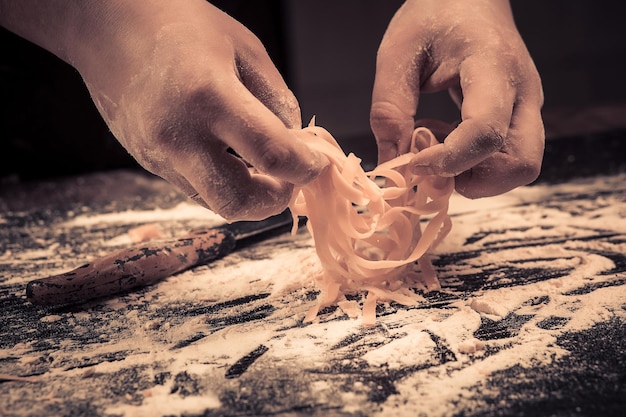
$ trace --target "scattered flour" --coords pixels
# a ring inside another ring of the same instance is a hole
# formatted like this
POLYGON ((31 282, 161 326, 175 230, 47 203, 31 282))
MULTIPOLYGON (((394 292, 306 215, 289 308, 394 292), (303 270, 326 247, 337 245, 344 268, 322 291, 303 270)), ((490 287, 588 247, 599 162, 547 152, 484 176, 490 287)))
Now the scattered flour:
POLYGON ((84 215, 78 216, 66 222, 62 227, 86 227, 101 224, 119 224, 150 223, 162 221, 178 221, 192 219, 201 219, 206 221, 208 227, 223 224, 226 222, 222 217, 194 203, 188 202, 182 202, 174 207, 167 209, 157 209, 141 211, 131 210, 120 212, 92 215, 84 215))
MULTIPOLYGON (((59 364, 76 358, 107 357, 123 350, 130 352, 123 360, 102 361, 88 369, 56 367, 41 376, 48 385, 58 381, 78 383, 88 374, 113 374, 129 367, 144 367, 153 373, 165 369, 173 375, 183 371, 212 383, 199 395, 171 394, 173 379, 144 391, 141 406, 118 401, 106 409, 107 413, 128 416, 150 415, 154 416, 206 414, 220 407, 219 393, 225 383, 224 371, 261 344, 269 349, 249 370, 282 367, 301 370, 307 378, 319 371, 322 376, 309 387, 319 396, 332 395, 341 383, 339 409, 346 413, 386 416, 445 416, 457 414, 464 400, 476 391, 492 373, 512 367, 547 364, 569 353, 556 344, 557 337, 568 331, 580 331, 617 316, 625 319, 626 285, 617 285, 574 294, 570 292, 590 284, 601 284, 616 279, 616 274, 606 273, 616 266, 602 251, 626 252, 625 242, 589 239, 600 231, 626 233, 626 204, 605 196, 577 213, 558 206, 553 187, 538 186, 521 188, 498 198, 469 201, 457 196, 451 203, 454 227, 437 252, 447 253, 479 251, 457 265, 442 265, 443 291, 457 297, 441 306, 400 310, 379 317, 376 327, 363 330, 359 320, 347 319, 338 311, 323 314, 315 324, 303 326, 300 321, 315 302, 308 293, 315 289, 314 278, 320 270, 311 239, 303 235, 295 236, 296 245, 287 245, 269 253, 260 251, 236 252, 214 263, 173 276, 147 290, 100 303, 107 316, 91 305, 80 311, 40 315, 40 325, 55 325, 62 320, 72 320, 74 333, 101 331, 103 341, 78 346, 69 339, 61 341, 51 355, 59 364), (324 374, 332 363, 348 367, 358 363, 375 372, 387 369, 395 371, 413 366, 428 365, 426 372, 411 372, 395 381, 396 394, 390 396, 372 413, 366 394, 369 387, 357 379, 345 385, 338 375, 324 374), (454 292, 462 274, 477 274, 489 266, 531 271, 536 270, 563 272, 563 276, 527 284, 477 289, 469 294, 454 292), (230 316, 269 304, 272 309, 265 318, 220 326, 207 324, 221 315, 209 313, 154 318, 160 308, 176 306, 189 310, 255 295, 267 293, 267 297, 249 305, 224 308, 223 316, 230 316), (530 317, 512 337, 482 341, 476 333, 484 319, 499 320, 513 313, 530 317), (507 241, 544 242, 539 246, 485 251, 507 241), (456 358, 444 363, 435 363, 437 343, 450 351, 456 358), (550 317, 563 318, 563 325, 545 329, 537 324, 550 317), (204 336, 178 349, 173 346, 198 335, 204 336), (481 237, 481 231, 498 231, 481 237)), ((222 223, 216 216, 192 204, 184 203, 174 209, 129 212, 71 219, 63 226, 68 228, 112 224, 135 224, 177 219, 206 219, 207 225, 222 223)), ((24 369, 36 365, 41 354, 30 341, 0 350, 0 358, 5 363, 18 356, 24 369)), ((558 186, 559 194, 576 194, 603 187, 608 191, 626 184, 626 175, 614 178, 558 186)), ((36 255, 53 257, 58 249, 24 252, 15 257, 15 263, 38 259, 36 255)), ((3 284, 23 282, 24 277, 8 276, 3 284)), ((31 396, 25 389, 14 389, 15 395, 31 396)))
POLYGON ((202 396, 188 396, 184 397, 171 393, 172 389, 172 381, 161 386, 157 385, 143 392, 144 398, 140 406, 135 405, 121 404, 107 408, 105 413, 127 417, 166 416, 200 415, 211 409, 219 408, 221 404, 216 395, 211 393, 203 393, 202 396))

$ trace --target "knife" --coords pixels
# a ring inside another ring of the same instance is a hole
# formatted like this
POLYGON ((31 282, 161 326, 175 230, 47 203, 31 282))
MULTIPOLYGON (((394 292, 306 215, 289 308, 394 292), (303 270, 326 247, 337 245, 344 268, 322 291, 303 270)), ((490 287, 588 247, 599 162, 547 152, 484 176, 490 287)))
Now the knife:
POLYGON ((26 292, 27 299, 33 304, 46 306, 82 303, 92 299, 128 292, 134 289, 156 283, 167 277, 195 266, 205 264, 229 254, 236 248, 240 249, 285 232, 290 229, 293 219, 290 211, 286 210, 279 214, 260 221, 240 221, 209 229, 195 230, 184 236, 177 238, 154 241, 137 245, 112 253, 65 273, 34 280, 27 283, 26 292))

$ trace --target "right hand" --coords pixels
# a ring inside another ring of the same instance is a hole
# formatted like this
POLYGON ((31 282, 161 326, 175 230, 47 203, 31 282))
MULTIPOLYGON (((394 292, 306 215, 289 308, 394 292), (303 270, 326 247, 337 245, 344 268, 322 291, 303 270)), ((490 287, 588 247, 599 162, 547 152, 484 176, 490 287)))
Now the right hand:
POLYGON ((309 149, 302 140, 300 112, 298 102, 288 88, 258 39, 242 25, 204 0, 140 2, 132 0, 88 1, 70 6, 77 9, 75 13, 61 12, 71 29, 60 35, 57 44, 43 45, 57 53, 80 72, 101 114, 115 136, 143 167, 167 180, 200 203, 230 221, 243 219, 252 220, 264 218, 283 210, 289 202, 294 184, 304 184, 316 177, 328 160, 309 149))

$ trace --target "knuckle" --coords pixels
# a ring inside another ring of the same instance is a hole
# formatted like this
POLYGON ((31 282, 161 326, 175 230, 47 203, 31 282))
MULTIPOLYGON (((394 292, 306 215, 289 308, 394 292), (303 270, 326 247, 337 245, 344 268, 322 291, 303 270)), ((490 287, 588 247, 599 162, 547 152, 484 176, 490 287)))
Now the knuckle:
POLYGON ((494 152, 501 149, 504 145, 507 134, 508 127, 503 124, 505 123, 487 122, 482 130, 482 134, 478 135, 475 142, 475 146, 481 151, 489 151, 494 152))
POLYGON ((263 43, 253 32, 242 26, 239 35, 240 45, 239 60, 245 59, 249 61, 257 61, 267 59, 268 54, 263 43))
POLYGON ((181 93, 182 101, 181 105, 179 106, 180 110, 184 114, 178 114, 179 120, 184 120, 191 123, 204 122, 206 115, 212 115, 221 108, 222 99, 218 90, 206 82, 199 82, 191 85, 181 93))
POLYGON ((541 170, 541 162, 529 161, 524 161, 519 164, 515 169, 513 175, 517 180, 520 186, 529 184, 535 181, 539 177, 541 170))
POLYGON ((410 135, 414 129, 414 121, 413 114, 408 114, 401 109, 398 105, 387 101, 380 101, 372 104, 370 111, 370 125, 378 143, 385 142, 396 144, 404 140, 410 140, 410 135))
POLYGON ((387 101, 379 101, 373 103, 370 112, 370 123, 372 128, 381 127, 385 127, 391 124, 397 123, 406 119, 407 115, 404 115, 400 108, 396 105, 387 101))
MULTIPOLYGON (((194 83, 178 93, 176 97, 171 97, 166 104, 160 107, 160 112, 154 112, 145 128, 147 137, 150 138, 150 146, 157 150, 172 151, 183 151, 197 141, 189 140, 196 132, 204 131, 212 126, 206 121, 217 119, 220 115, 220 98, 215 90, 205 83, 194 83)), ((197 149, 187 149, 192 152, 197 149)))

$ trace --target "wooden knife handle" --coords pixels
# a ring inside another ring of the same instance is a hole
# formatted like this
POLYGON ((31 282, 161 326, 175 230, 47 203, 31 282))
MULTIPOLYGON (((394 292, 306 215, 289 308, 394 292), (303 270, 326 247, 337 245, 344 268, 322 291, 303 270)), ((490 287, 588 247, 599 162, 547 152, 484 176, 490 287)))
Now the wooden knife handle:
POLYGON ((151 245, 128 248, 100 258, 66 273, 35 280, 28 282, 26 290, 27 299, 32 303, 38 305, 57 305, 83 302, 92 299, 122 293, 138 287, 153 284, 169 276, 194 266, 210 262, 231 252, 235 246, 235 236, 227 230, 210 229, 196 231, 177 239, 155 242, 151 245))

